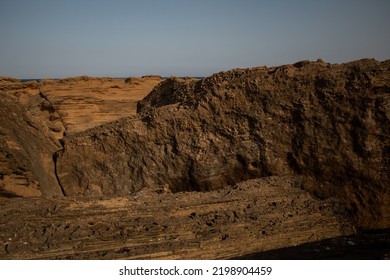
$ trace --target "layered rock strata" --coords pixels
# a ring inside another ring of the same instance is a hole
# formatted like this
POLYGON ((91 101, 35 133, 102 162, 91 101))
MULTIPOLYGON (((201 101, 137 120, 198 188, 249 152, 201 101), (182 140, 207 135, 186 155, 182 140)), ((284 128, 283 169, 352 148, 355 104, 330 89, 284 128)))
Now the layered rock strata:
POLYGON ((37 198, 33 199, 19 198, 0 204, 4 217, 0 225, 0 239, 2 243, 0 250, 0 259, 225 259, 238 257, 256 252, 300 244, 353 233, 354 229, 342 207, 332 200, 317 200, 301 189, 299 179, 295 177, 269 177, 261 179, 250 180, 231 187, 208 192, 172 193, 157 190, 145 189, 134 195, 125 197, 96 199, 84 198, 68 198, 60 200, 37 198))

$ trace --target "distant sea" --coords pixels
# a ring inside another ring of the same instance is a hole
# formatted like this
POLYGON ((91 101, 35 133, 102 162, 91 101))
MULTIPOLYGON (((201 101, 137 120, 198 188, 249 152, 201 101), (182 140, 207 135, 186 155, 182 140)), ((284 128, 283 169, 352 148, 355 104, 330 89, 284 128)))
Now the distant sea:
POLYGON ((33 81, 40 82, 41 79, 20 79, 21 82, 26 82, 33 81))
MULTIPOLYGON (((25 82, 34 81, 39 82, 43 79, 20 79, 21 82, 25 82)), ((125 79, 129 77, 113 77, 111 78, 118 79, 125 79)), ((203 79, 206 77, 190 77, 192 78, 199 79, 203 79)), ((58 80, 61 78, 50 78, 53 80, 58 80)), ((171 77, 162 77, 163 79, 167 79, 171 77)), ((181 78, 185 78, 183 77, 178 77, 181 78)))

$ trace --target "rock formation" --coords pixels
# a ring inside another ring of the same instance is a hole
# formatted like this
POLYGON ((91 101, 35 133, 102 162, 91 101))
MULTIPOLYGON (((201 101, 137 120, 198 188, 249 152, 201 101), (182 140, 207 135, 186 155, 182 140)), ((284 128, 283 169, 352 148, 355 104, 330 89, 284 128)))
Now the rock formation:
POLYGON ((343 64, 329 64, 322 61, 302 61, 293 65, 239 69, 218 73, 204 79, 148 77, 121 79, 83 77, 25 83, 9 78, 0 79, 0 129, 0 206, 4 219, 0 226, 0 258, 230 258, 354 233, 356 230, 390 228, 390 61, 378 62, 372 58, 343 64))
POLYGON ((26 259, 30 258, 39 259, 220 259, 235 258, 255 252, 300 244, 353 233, 354 229, 344 212, 335 201, 328 200, 318 201, 300 188, 296 178, 279 176, 246 181, 232 188, 226 188, 208 192, 177 193, 173 194, 145 189, 135 195, 124 197, 95 199, 77 198, 56 200, 48 199, 16 199, 0 205, 4 217, 0 227, 0 238, 3 242, 0 248, 0 258, 26 259))
POLYGON ((317 197, 336 197, 342 200, 354 216, 358 226, 365 228, 389 227, 389 184, 390 132, 389 61, 363 60, 334 66, 323 62, 300 62, 293 65, 271 68, 238 69, 217 74, 199 81, 172 78, 160 84, 144 99, 138 104, 138 119, 126 118, 64 138, 64 149, 59 152, 57 165, 59 178, 67 195, 126 195, 146 187, 156 187, 168 185, 171 191, 207 191, 234 184, 253 178, 275 175, 293 174, 302 176, 304 188, 317 197))
POLYGON ((11 96, 0 92, 0 164, 0 196, 6 197, 31 196, 40 196, 41 194, 49 196, 58 195, 63 195, 55 175, 55 168, 53 160, 54 153, 60 148, 60 144, 55 140, 45 128, 43 124, 33 117, 11 96))
POLYGON ((0 77, 1 110, 0 115, 1 121, 0 130, 1 128, 0 191, 5 196, 37 196, 41 194, 48 195, 63 195, 55 171, 56 151, 62 148, 60 142, 65 134, 70 134, 75 131, 87 129, 122 117, 136 115, 136 103, 150 92, 152 88, 163 79, 158 76, 154 76, 139 78, 137 84, 126 82, 125 79, 83 77, 79 77, 56 80, 45 79, 38 83, 34 81, 22 82, 16 79, 7 77, 0 77))

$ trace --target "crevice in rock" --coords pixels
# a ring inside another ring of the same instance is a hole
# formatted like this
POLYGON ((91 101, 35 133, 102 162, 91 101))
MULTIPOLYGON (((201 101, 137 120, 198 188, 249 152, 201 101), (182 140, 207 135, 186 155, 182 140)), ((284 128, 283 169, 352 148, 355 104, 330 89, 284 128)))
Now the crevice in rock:
POLYGON ((54 107, 52 103, 45 94, 41 91, 39 92, 39 96, 46 100, 52 107, 53 109, 54 107))
MULTIPOLYGON (((53 158, 54 170, 55 177, 57 181, 63 196, 66 196, 66 193, 63 186, 62 187, 61 181, 58 175, 57 170, 57 162, 59 154, 60 153, 58 152, 63 150, 61 149, 59 150, 53 154, 53 158)), ((61 143, 63 146, 62 140, 61 143)))

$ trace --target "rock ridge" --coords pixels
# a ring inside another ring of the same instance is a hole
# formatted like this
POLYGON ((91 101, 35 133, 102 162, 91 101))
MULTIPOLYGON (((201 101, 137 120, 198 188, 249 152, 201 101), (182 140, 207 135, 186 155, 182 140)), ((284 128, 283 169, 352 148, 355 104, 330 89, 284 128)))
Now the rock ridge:
POLYGON ((329 64, 322 61, 312 62, 307 61, 272 68, 262 67, 239 69, 218 73, 201 80, 181 80, 173 77, 160 84, 137 105, 138 118, 125 118, 64 138, 65 145, 58 157, 58 174, 67 195, 126 195, 146 187, 155 188, 166 185, 174 192, 183 191, 208 191, 254 178, 275 175, 300 175, 303 179, 303 187, 318 197, 336 197, 342 200, 354 216, 358 225, 365 228, 390 227, 388 212, 390 199, 389 186, 389 107, 389 81, 390 61, 379 62, 371 59, 367 59, 343 64, 329 64), (372 201, 381 202, 374 206, 372 201))

